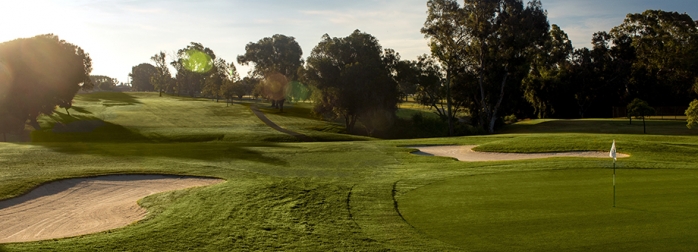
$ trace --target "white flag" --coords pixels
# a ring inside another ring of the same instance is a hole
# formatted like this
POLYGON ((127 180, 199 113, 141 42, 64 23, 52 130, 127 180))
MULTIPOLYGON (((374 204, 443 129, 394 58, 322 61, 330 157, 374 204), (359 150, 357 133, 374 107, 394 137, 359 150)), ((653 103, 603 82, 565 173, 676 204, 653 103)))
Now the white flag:
POLYGON ((614 160, 615 162, 617 157, 616 153, 616 149, 615 140, 613 140, 613 142, 610 152, 609 156, 610 155, 614 160))

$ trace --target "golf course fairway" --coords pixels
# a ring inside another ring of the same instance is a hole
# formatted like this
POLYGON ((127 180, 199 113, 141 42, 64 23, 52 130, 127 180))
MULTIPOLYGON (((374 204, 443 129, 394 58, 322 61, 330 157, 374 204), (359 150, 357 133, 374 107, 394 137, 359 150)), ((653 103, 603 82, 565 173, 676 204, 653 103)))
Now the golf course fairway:
MULTIPOLYGON (((313 103, 288 103, 282 113, 264 102, 248 99, 236 100, 234 105, 207 99, 180 97, 149 92, 78 94, 69 112, 59 108, 51 115, 37 118, 42 130, 27 130, 26 135, 8 137, 11 141, 0 143, 0 200, 13 200, 40 186, 58 181, 102 176, 145 175, 217 178, 228 182, 215 185, 163 192, 130 201, 146 211, 145 218, 117 228, 77 236, 28 242, 0 241, 0 252, 9 251, 421 251, 698 251, 698 223, 698 131, 687 129, 685 121, 647 120, 648 134, 641 134, 643 126, 623 119, 529 120, 505 127, 502 134, 439 138, 385 139, 347 134, 340 123, 312 116, 313 103), (411 146, 477 146, 472 152, 514 156, 524 153, 600 152, 602 157, 560 157, 479 162, 463 162, 451 157, 413 155, 418 150, 411 146), (612 207, 612 160, 607 154, 614 139, 619 152, 630 155, 617 161, 617 208, 612 207), (310 137, 310 142, 268 126, 253 112, 254 107, 278 127, 310 137)), ((0 215, 0 229, 10 226, 6 218, 0 215)), ((411 110, 428 115, 434 112, 411 110)))
POLYGON ((442 241, 472 251, 684 251, 690 249, 698 239, 698 211, 698 170, 628 169, 617 170, 616 208, 613 204, 612 169, 566 169, 558 170, 495 173, 452 178, 416 189, 403 196, 399 202, 400 211, 407 221, 419 231, 442 241))

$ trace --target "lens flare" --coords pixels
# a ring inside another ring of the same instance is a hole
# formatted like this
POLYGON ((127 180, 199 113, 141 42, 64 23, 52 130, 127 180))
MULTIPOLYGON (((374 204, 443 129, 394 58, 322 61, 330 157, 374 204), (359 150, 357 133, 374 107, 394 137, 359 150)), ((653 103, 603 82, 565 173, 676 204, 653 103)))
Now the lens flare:
POLYGON ((278 73, 275 73, 267 75, 262 84, 263 90, 263 94, 269 99, 279 100, 285 98, 287 93, 287 89, 288 81, 287 77, 282 74, 278 73))
POLYGON ((211 70, 213 66, 213 61, 210 56, 205 53, 198 50, 191 50, 187 51, 183 60, 183 67, 190 71, 198 73, 205 73, 211 70))
POLYGON ((10 68, 9 69, 10 66, 1 61, 0 62, 0 103, 4 100, 6 96, 9 91, 7 90, 10 86, 13 81, 13 74, 10 68))

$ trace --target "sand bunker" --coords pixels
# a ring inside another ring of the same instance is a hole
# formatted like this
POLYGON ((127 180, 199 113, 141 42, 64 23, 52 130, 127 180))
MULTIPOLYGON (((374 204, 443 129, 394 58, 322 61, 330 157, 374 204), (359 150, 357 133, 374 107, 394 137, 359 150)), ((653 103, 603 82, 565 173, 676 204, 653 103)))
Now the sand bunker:
POLYGON ((35 241, 48 239, 68 237, 100 232, 125 226, 142 219, 146 216, 146 210, 137 205, 137 200, 152 194, 192 187, 212 185, 224 181, 219 179, 156 175, 114 175, 88 178, 67 179, 48 183, 37 188, 25 195, 0 202, 0 243, 35 241))
MULTIPOLYGON (((606 158, 610 159, 609 152, 591 151, 560 152, 548 153, 508 153, 486 152, 478 152, 471 150, 477 145, 465 145, 461 146, 411 146, 408 148, 416 148, 420 150, 412 153, 418 155, 452 157, 462 161, 470 162, 489 161, 499 161, 516 160, 535 159, 555 157, 577 157, 600 158, 606 158)), ((618 153, 616 157, 620 158, 628 157, 630 155, 618 153)))

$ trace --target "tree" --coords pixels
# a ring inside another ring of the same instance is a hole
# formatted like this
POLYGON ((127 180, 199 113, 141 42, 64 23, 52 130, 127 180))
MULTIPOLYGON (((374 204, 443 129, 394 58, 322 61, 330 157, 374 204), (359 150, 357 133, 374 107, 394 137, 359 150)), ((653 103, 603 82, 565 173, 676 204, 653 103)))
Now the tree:
POLYGON ((645 116, 650 116, 655 114, 655 109, 649 106, 647 102, 638 98, 635 98, 632 102, 627 105, 628 116, 630 120, 630 125, 632 122, 632 118, 633 116, 638 117, 642 117, 643 121, 643 133, 646 133, 645 116))
POLYGON ((280 73, 268 73, 266 76, 259 84, 261 86, 261 90, 263 97, 270 100, 277 101, 271 105, 279 109, 283 113, 283 104, 285 100, 289 83, 289 81, 286 76, 280 73))
POLYGON ((552 25, 545 42, 542 47, 533 47, 534 53, 531 70, 523 81, 524 95, 526 99, 533 107, 538 118, 545 118, 557 112, 557 109, 564 109, 564 101, 560 101, 566 98, 567 91, 566 82, 569 67, 568 60, 573 52, 573 47, 566 33, 560 29, 557 25, 552 25))
POLYGON ((319 114, 343 118, 348 132, 353 132, 357 121, 361 118, 364 125, 372 131, 380 127, 391 126, 394 119, 399 94, 397 86, 387 62, 385 53, 375 37, 356 29, 352 34, 343 38, 331 38, 328 34, 323 35, 322 40, 313 50, 307 61, 306 67, 302 72, 306 83, 313 87, 316 93, 316 104, 314 111, 319 114))
POLYGON ((453 121, 451 88, 455 74, 462 66, 463 60, 464 48, 466 47, 468 32, 462 22, 466 14, 455 0, 430 0, 427 2, 428 10, 428 16, 421 31, 429 41, 432 56, 439 60, 445 71, 445 93, 447 106, 446 115, 448 119, 449 132, 449 136, 454 134, 452 121, 453 121))
POLYGON ((161 97, 164 90, 166 90, 171 82, 170 79, 172 78, 166 61, 166 55, 164 51, 162 51, 156 54, 150 58, 155 64, 156 73, 151 76, 151 82, 154 88, 159 91, 159 96, 161 97))
POLYGON ((143 63, 136 66, 132 67, 132 71, 129 75, 132 81, 132 89, 136 91, 154 91, 154 86, 152 82, 152 77, 158 74, 158 69, 154 66, 147 63, 143 63))
POLYGON ((690 130, 698 125, 698 100, 695 100, 690 103, 689 107, 685 112, 686 117, 687 115, 687 126, 690 130))
MULTIPOLYGON (((444 84, 443 75, 440 66, 435 62, 434 58, 427 55, 424 55, 419 57, 415 65, 417 83, 415 98, 416 102, 422 105, 430 107, 434 109, 439 117, 445 120, 449 119, 448 109, 444 103, 447 99, 446 95, 447 93, 446 87, 444 84)), ((453 108, 454 113, 458 111, 458 105, 453 108)))
POLYGON ((417 65, 417 61, 401 60, 394 65, 395 71, 395 78, 398 84, 401 100, 403 99, 407 102, 407 98, 416 94, 419 81, 418 82, 418 78, 420 73, 417 65))
MULTIPOLYGON (((253 76, 266 78, 278 74, 284 75, 289 82, 298 80, 298 70, 303 64, 301 46, 294 40, 296 38, 278 34, 271 37, 267 37, 260 40, 256 43, 249 42, 245 48, 246 51, 244 55, 239 55, 237 59, 238 63, 243 65, 254 64, 254 69, 252 72, 253 76)), ((280 100, 272 100, 272 106, 276 107, 282 110, 286 95, 285 93, 277 94, 264 94, 269 97, 276 97, 280 100)), ((278 89, 279 92, 286 92, 286 89, 278 89)))
POLYGON ((177 71, 176 78, 176 84, 175 88, 178 95, 182 95, 182 93, 187 93, 192 97, 201 92, 205 82, 206 78, 210 76, 212 70, 214 70, 215 66, 216 55, 210 48, 204 47, 201 43, 191 42, 188 46, 177 51, 177 59, 170 63, 177 71))
POLYGON ((90 75, 90 79, 96 89, 101 90, 112 90, 117 86, 119 85, 119 81, 115 78, 107 77, 109 76, 97 75, 90 75))
POLYGON ((40 114, 51 115, 57 106, 66 108, 70 105, 75 94, 81 89, 85 90, 93 88, 89 75, 92 69, 90 56, 79 47, 63 40, 52 34, 47 34, 28 38, 17 39, 0 44, 0 98, 0 130, 4 134, 22 130, 27 120, 34 128, 39 129, 37 118, 40 114))
POLYGON ((464 22, 468 33, 465 57, 476 76, 480 94, 480 98, 478 102, 481 115, 480 119, 490 133, 493 133, 496 121, 500 112, 499 110, 507 94, 506 90, 507 84, 512 85, 520 84, 524 76, 529 70, 529 59, 528 51, 537 46, 541 46, 546 40, 549 25, 547 21, 546 13, 542 8, 540 1, 534 0, 525 7, 521 0, 466 0, 463 8, 468 15, 464 22))
POLYGON ((229 104, 233 103, 233 98, 235 95, 235 89, 236 83, 235 83, 231 81, 226 81, 221 85, 219 93, 222 97, 226 99, 226 105, 229 106, 229 104))
POLYGON ((234 95, 241 99, 246 95, 250 95, 253 94, 253 91, 260 81, 259 79, 248 77, 246 77, 242 79, 242 80, 235 83, 233 91, 234 95))
POLYGON ((235 66, 231 63, 229 66, 223 58, 219 58, 215 60, 213 69, 209 73, 209 75, 205 77, 204 85, 202 89, 202 94, 210 97, 215 98, 217 102, 219 98, 222 94, 219 92, 222 90, 221 87, 223 85, 227 82, 236 83, 240 81, 240 79, 235 66))
POLYGON ((624 41, 627 48, 634 54, 631 62, 632 68, 627 85, 628 97, 639 97, 648 101, 653 104, 663 106, 675 106, 689 103, 695 96, 691 91, 698 75, 698 25, 689 15, 657 10, 648 10, 642 13, 628 14, 622 24, 612 29, 610 33, 614 39, 624 41))

